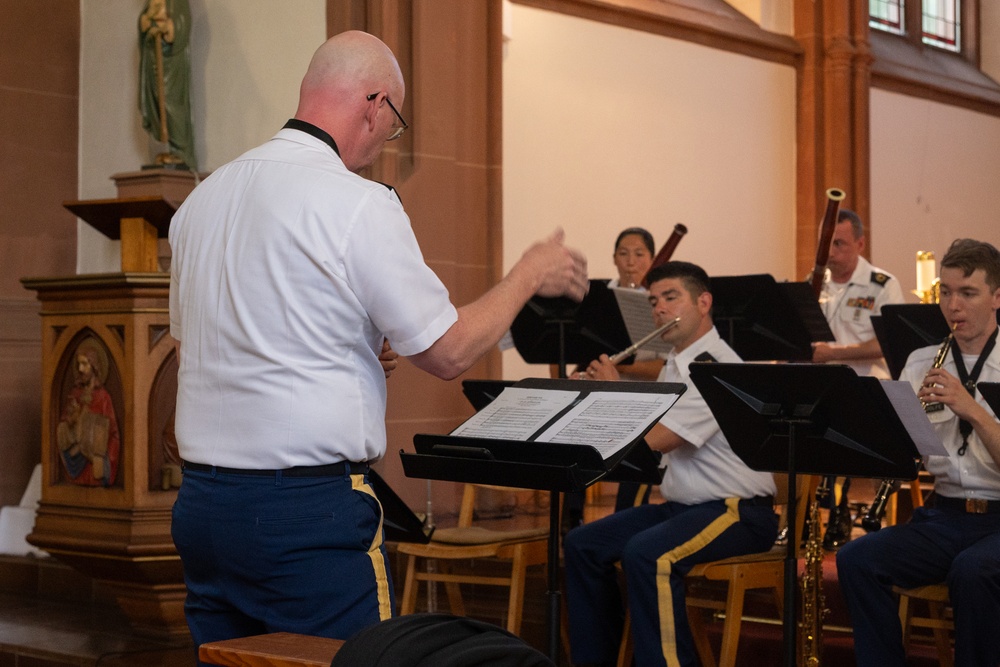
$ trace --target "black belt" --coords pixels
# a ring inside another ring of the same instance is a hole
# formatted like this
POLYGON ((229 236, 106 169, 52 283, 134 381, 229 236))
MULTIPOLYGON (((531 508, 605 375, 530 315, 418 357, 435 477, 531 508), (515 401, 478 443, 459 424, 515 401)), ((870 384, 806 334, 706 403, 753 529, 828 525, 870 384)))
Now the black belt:
POLYGON ((192 471, 210 473, 261 476, 310 477, 329 477, 342 476, 349 471, 352 474, 367 474, 369 470, 369 464, 362 462, 340 462, 332 464, 313 466, 299 466, 283 469, 242 469, 187 462, 183 462, 183 469, 192 471))
POLYGON ((1000 500, 972 499, 952 498, 936 495, 932 498, 932 506, 935 508, 974 514, 987 514, 1000 513, 1000 500))
POLYGON ((774 500, 773 496, 758 496, 747 499, 741 499, 739 502, 757 506, 766 506, 773 507, 774 503, 774 500))

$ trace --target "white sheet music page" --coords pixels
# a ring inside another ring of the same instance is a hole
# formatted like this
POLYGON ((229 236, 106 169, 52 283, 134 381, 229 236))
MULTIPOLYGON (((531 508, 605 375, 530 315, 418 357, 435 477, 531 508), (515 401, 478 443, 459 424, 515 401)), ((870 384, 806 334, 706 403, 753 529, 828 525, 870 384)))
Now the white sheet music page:
POLYGON ((579 392, 574 391, 531 389, 512 387, 506 387, 496 399, 453 431, 450 435, 507 440, 526 440, 560 412, 579 397, 579 392))
POLYGON ((597 449, 605 460, 638 438, 650 423, 657 419, 673 405, 680 394, 650 394, 630 392, 593 392, 583 399, 560 419, 536 439, 541 442, 557 442, 592 446, 597 449))
MULTIPOLYGON (((649 294, 644 290, 617 287, 612 288, 628 332, 630 339, 634 343, 653 331, 656 327, 649 302, 649 294)), ((659 353, 665 353, 670 351, 671 345, 658 338, 645 345, 643 349, 659 353)))
POLYGON ((902 422, 921 455, 925 458, 931 455, 947 457, 948 453, 940 437, 930 423, 911 384, 904 381, 882 380, 880 384, 894 407, 902 422))

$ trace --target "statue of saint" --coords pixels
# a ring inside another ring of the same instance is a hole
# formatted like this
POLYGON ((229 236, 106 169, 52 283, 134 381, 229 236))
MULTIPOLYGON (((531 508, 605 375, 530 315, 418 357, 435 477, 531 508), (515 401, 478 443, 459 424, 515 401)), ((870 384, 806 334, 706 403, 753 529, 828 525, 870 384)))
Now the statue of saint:
POLYGON ((70 478, 74 483, 85 486, 112 486, 117 474, 121 445, 117 420, 111 397, 104 385, 108 372, 107 353, 94 338, 85 338, 74 352, 74 385, 65 398, 65 406, 56 430, 56 440, 62 462, 70 478))
POLYGON ((144 129, 157 141, 168 145, 170 151, 156 156, 156 164, 163 166, 195 170, 197 166, 190 106, 190 82, 191 76, 189 38, 191 21, 188 0, 147 0, 138 22, 140 55, 139 82, 139 104, 144 129))

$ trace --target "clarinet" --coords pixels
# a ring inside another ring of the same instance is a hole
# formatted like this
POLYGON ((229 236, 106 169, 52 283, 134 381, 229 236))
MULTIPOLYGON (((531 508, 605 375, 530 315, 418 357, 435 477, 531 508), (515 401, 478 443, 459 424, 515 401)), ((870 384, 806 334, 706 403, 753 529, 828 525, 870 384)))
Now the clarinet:
MULTIPOLYGON (((899 490, 901 486, 901 480, 895 479, 883 479, 872 503, 861 522, 862 528, 868 532, 876 531, 880 529, 889 496, 899 490)), ((930 370, 938 369, 943 365, 955 334, 949 333, 940 346, 935 356, 930 370)), ((921 406, 925 412, 932 411, 939 404, 931 403, 921 400, 921 406)))

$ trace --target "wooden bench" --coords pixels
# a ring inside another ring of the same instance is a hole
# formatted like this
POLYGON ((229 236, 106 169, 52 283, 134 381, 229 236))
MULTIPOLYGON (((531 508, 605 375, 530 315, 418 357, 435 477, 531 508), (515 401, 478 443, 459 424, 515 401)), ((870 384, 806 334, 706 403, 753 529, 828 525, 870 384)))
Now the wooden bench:
POLYGON ((200 646, 198 653, 201 661, 225 667, 327 667, 345 641, 291 633, 282 632, 207 643, 200 646))

